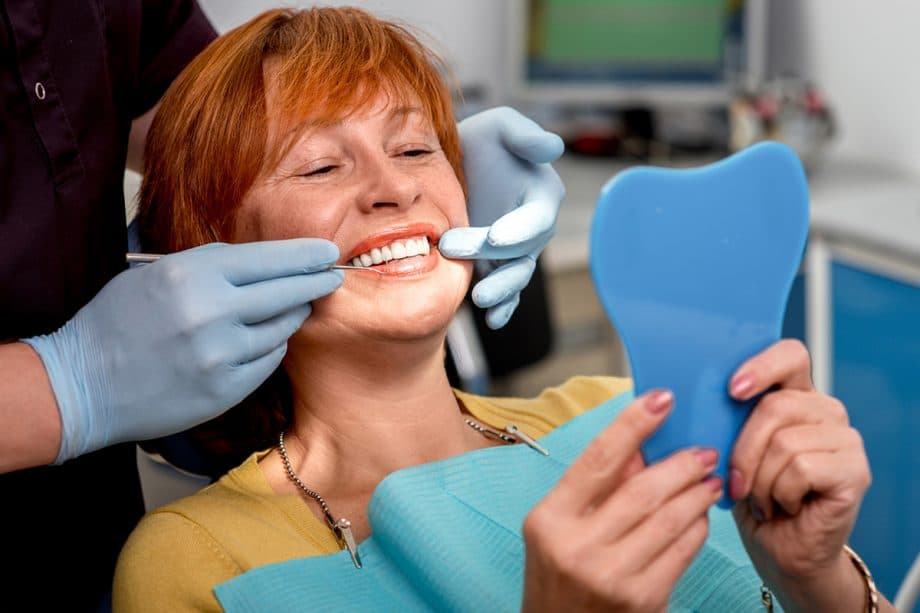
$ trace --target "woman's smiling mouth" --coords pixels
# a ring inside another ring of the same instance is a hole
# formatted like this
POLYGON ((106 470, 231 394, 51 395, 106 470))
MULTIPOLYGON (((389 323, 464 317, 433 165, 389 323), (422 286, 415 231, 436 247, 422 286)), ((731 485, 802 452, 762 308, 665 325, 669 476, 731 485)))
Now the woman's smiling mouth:
POLYGON ((355 267, 368 268, 381 271, 393 276, 405 276, 421 274, 432 270, 437 264, 440 258, 436 248, 432 249, 432 243, 436 243, 439 233, 432 225, 419 223, 388 230, 368 238, 355 247, 346 262, 355 267))
POLYGON ((396 261, 421 255, 429 255, 431 247, 427 236, 422 236, 397 240, 381 247, 375 247, 353 258, 350 264, 360 267, 370 267, 374 265, 396 261))

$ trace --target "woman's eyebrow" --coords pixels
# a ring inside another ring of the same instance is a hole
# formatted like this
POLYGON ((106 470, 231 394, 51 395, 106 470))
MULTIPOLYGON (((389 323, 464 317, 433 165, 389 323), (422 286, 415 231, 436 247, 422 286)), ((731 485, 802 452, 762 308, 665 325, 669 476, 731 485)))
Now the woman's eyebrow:
POLYGON ((423 109, 419 106, 404 105, 395 108, 391 110, 389 114, 390 118, 404 118, 412 114, 421 114, 423 109))
POLYGON ((392 109, 389 113, 386 121, 392 127, 389 129, 396 129, 400 131, 409 130, 421 130, 427 133, 431 133, 433 137, 436 133, 432 123, 422 107, 415 105, 403 105, 392 109))

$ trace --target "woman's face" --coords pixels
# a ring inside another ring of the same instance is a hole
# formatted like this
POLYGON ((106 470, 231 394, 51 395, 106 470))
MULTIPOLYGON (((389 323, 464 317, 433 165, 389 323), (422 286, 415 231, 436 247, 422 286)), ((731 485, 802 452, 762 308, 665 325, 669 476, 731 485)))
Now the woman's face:
POLYGON ((440 145, 432 124, 427 120, 417 100, 404 107, 381 95, 367 107, 336 123, 311 125, 272 172, 261 178, 247 194, 237 214, 233 239, 238 242, 307 237, 325 238, 335 243, 340 251, 339 264, 362 265, 388 271, 386 276, 364 271, 345 271, 345 284, 329 296, 314 302, 313 312, 298 335, 315 341, 339 343, 348 337, 408 340, 442 333, 466 293, 471 274, 470 263, 442 258, 436 248, 439 237, 449 228, 468 225, 464 195, 459 182, 440 145))

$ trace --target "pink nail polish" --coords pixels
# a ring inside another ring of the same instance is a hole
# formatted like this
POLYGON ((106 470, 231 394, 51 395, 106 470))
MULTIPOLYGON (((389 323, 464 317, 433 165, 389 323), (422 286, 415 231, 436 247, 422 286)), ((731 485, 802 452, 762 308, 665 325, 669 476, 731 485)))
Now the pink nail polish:
POLYGON ((671 392, 666 390, 660 390, 652 393, 645 403, 646 410, 648 410, 651 414, 656 415, 660 414, 670 409, 673 400, 673 396, 671 392))
POLYGON ((731 382, 730 389, 732 396, 741 399, 745 398, 748 393, 753 389, 753 377, 743 374, 738 376, 731 382))
POLYGON ((707 471, 712 469, 716 466, 718 459, 718 451, 710 448, 702 448, 694 451, 694 453, 702 465, 707 471))
POLYGON ((741 499, 745 494, 746 484, 742 474, 737 468, 732 468, 730 472, 729 483, 729 492, 732 499, 737 500, 741 499))
POLYGON ((713 476, 708 478, 705 482, 713 492, 721 492, 723 484, 722 479, 716 476, 713 476))

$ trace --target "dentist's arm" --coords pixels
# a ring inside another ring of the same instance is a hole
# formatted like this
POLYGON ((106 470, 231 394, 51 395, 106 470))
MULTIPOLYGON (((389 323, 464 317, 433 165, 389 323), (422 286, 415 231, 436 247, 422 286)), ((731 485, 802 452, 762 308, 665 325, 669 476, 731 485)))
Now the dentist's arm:
POLYGON ((480 269, 490 273, 474 287, 472 297, 476 305, 487 309, 486 322, 493 330, 505 326, 517 306, 520 292, 529 282, 535 267, 535 262, 554 232, 559 207, 565 195, 564 185, 550 164, 562 154, 565 145, 559 137, 542 129, 535 123, 506 106, 481 112, 458 124, 464 156, 464 170, 468 185, 470 227, 450 230, 439 240, 439 251, 447 257, 478 260, 480 269))
POLYGON ((0 390, 0 468, 3 472, 54 461, 58 463, 115 443, 153 438, 183 430, 218 415, 247 396, 273 372, 286 352, 288 339, 311 313, 311 302, 335 290, 342 283, 342 272, 326 270, 339 257, 335 244, 315 238, 232 245, 214 244, 167 256, 155 263, 120 273, 66 324, 53 333, 2 347, 0 370, 5 375, 0 390), (49 402, 48 385, 35 365, 39 359, 53 394, 49 402))
MULTIPOLYGON (((46 371, 39 355, 25 342, 0 344, 0 473, 48 464, 54 461, 61 446, 61 419, 56 400, 46 371)), ((160 106, 158 102, 154 107, 132 122, 128 143, 126 168, 141 173, 144 146, 151 122, 160 106)))
POLYGON ((52 463, 60 446, 61 421, 51 386, 41 361, 37 354, 25 343, 0 344, 0 473, 52 463))

